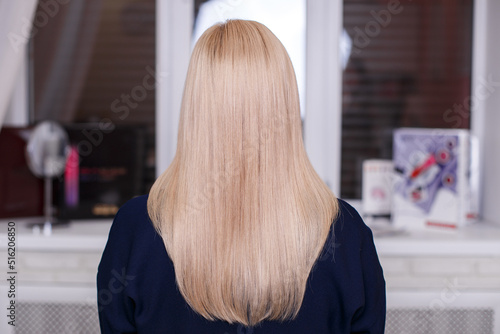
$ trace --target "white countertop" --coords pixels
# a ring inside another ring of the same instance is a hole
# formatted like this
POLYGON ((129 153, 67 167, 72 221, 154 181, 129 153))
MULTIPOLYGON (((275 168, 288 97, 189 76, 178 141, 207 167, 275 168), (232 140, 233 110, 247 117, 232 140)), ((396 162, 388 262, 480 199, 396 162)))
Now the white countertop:
POLYGON ((453 231, 442 231, 432 230, 410 231, 391 229, 380 229, 376 226, 371 226, 375 236, 375 242, 379 256, 484 256, 500 256, 500 226, 485 222, 479 222, 453 231))
MULTIPOLYGON (((374 233, 376 246, 379 256, 451 256, 472 257, 476 256, 489 257, 496 257, 500 256, 500 224, 495 224, 491 222, 480 222, 456 229, 447 229, 431 228, 419 230, 404 230, 400 228, 394 228, 389 221, 380 220, 374 223, 365 218, 367 225, 371 227, 374 233)), ((352 205, 362 215, 362 205, 360 200, 348 200, 348 203, 352 205)))
MULTIPOLYGON (((452 232, 444 232, 431 230, 417 231, 403 231, 384 224, 374 225, 367 221, 368 225, 372 228, 375 236, 375 242, 379 256, 500 256, 500 225, 482 222, 465 227, 452 232)), ((41 233, 35 234, 31 226, 36 219, 32 218, 26 219, 16 218, 9 220, 0 220, 0 249, 7 249, 7 221, 14 221, 16 225, 16 245, 20 251, 26 250, 99 252, 103 250, 106 243, 109 229, 113 220, 79 220, 73 221, 66 225, 54 226, 50 236, 45 236, 41 233)))
POLYGON ((51 235, 47 236, 43 235, 42 231, 35 233, 32 227, 33 223, 42 221, 41 218, 15 218, 7 220, 5 219, 0 220, 0 249, 6 249, 8 240, 7 237, 7 223, 10 221, 15 223, 16 231, 16 245, 21 252, 24 250, 65 251, 75 251, 102 252, 105 246, 112 221, 111 219, 93 220, 76 220, 67 224, 57 225, 53 226, 51 235))

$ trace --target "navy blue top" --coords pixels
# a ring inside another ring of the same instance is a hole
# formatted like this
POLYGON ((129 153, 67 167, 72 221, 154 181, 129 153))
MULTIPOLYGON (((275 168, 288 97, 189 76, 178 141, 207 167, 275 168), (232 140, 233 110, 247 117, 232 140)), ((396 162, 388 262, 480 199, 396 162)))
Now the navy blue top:
POLYGON ((193 311, 184 300, 175 283, 174 266, 166 252, 162 238, 157 234, 147 214, 147 196, 141 196, 127 202, 119 211, 114 219, 98 270, 97 279, 99 316, 102 333, 189 334, 284 334, 359 333, 383 333, 386 313, 385 282, 374 245, 372 233, 355 210, 348 204, 340 199, 340 214, 333 226, 322 253, 310 274, 302 306, 296 318, 287 322, 265 321, 253 328, 246 328, 241 325, 218 321, 208 321, 193 311))

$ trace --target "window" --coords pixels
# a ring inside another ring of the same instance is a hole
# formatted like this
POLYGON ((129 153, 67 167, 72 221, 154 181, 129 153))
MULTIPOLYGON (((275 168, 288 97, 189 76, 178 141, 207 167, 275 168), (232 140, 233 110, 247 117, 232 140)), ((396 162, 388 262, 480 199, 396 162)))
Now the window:
POLYGON ((78 153, 80 164, 77 175, 80 181, 80 189, 72 189, 73 195, 80 194, 78 206, 73 199, 71 204, 85 210, 70 211, 64 199, 68 197, 68 189, 61 185, 58 202, 61 214, 66 218, 82 218, 90 216, 112 216, 120 205, 133 196, 147 193, 155 178, 155 93, 158 79, 155 68, 156 56, 156 0, 97 0, 75 1, 61 3, 41 0, 37 7, 34 22, 34 33, 31 42, 31 89, 32 102, 31 121, 36 122, 49 119, 61 122, 68 131, 73 151, 78 153))
POLYGON ((340 196, 346 198, 361 198, 361 168, 363 160, 373 158, 392 159, 392 130, 399 127, 448 128, 470 128, 470 122, 471 68, 473 0, 450 1, 442 0, 428 0, 413 2, 390 0, 344 0, 343 22, 352 43, 348 62, 343 74, 342 107, 341 175, 340 196))
POLYGON ((305 39, 306 29, 306 0, 280 0, 266 1, 260 0, 246 1, 240 0, 223 2, 215 0, 195 0, 195 22, 193 30, 193 45, 207 28, 218 22, 222 22, 228 19, 244 19, 257 21, 265 25, 278 37, 285 47, 290 57, 295 70, 301 103, 301 114, 304 118, 305 108, 305 47, 306 43, 305 39))

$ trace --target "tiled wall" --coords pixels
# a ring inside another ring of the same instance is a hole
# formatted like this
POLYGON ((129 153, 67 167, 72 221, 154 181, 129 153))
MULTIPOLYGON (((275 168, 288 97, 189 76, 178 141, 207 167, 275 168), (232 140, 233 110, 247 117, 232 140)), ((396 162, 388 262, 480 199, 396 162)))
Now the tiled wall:
POLYGON ((500 257, 465 257, 461 256, 453 257, 444 257, 440 256, 432 257, 428 256, 422 257, 411 257, 381 256, 380 259, 385 275, 388 290, 393 289, 411 289, 440 288, 445 287, 451 284, 457 285, 461 290, 480 289, 493 289, 500 290, 500 257))
MULTIPOLYGON (((17 254, 17 270, 18 282, 23 284, 40 283, 52 283, 56 285, 60 283, 68 283, 95 284, 97 272, 97 267, 101 256, 101 252, 49 252, 22 251, 17 254)), ((1 261, 0 268, 3 272, 7 272, 6 261, 1 261)))

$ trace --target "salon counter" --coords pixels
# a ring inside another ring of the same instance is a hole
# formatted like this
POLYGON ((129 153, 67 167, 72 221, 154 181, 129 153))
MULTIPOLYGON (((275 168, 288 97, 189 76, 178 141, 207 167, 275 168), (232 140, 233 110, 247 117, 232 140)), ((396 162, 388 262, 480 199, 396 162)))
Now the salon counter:
MULTIPOLYGON (((500 226, 489 223, 480 223, 453 231, 441 232, 428 230, 416 232, 401 231, 388 224, 367 222, 375 236, 375 242, 387 284, 388 308, 388 328, 397 323, 405 324, 412 319, 418 319, 420 312, 428 312, 434 305, 471 310, 471 315, 479 305, 487 312, 500 313, 500 226), (411 308, 415 314, 407 314, 411 308)), ((95 283, 97 268, 111 224, 111 220, 74 221, 67 225, 55 226, 50 236, 43 235, 43 230, 32 230, 34 219, 12 219, 16 228, 16 267, 18 283, 19 301, 32 308, 48 305, 64 313, 70 322, 77 318, 89 328, 89 332, 97 332, 97 297, 95 283)), ((7 229, 9 221, 4 220, 0 222, 0 250, 5 255, 8 246, 7 229)), ((5 303, 7 284, 0 283, 0 302, 5 303)), ((0 262, 1 271, 7 273, 7 255, 0 262)), ((500 320, 494 325, 496 334, 500 327, 500 320)), ((419 322, 415 322, 416 329, 425 326, 419 322)), ((43 326, 43 319, 38 319, 38 326, 43 326)), ((448 318, 438 318, 444 322, 448 318)), ((0 332, 5 329, 0 324, 0 332)))
MULTIPOLYGON (((455 275, 480 278, 479 283, 472 286, 488 286, 500 288, 500 226, 483 222, 452 231, 405 231, 393 228, 388 224, 366 222, 372 227, 375 237, 375 243, 387 278, 388 288, 407 286, 411 281, 417 286, 427 286, 428 281, 437 281, 432 278, 446 277, 455 275)), ((86 220, 74 221, 66 225, 55 226, 50 236, 44 236, 41 229, 36 233, 32 227, 34 219, 14 219, 16 230, 16 255, 18 259, 18 267, 21 277, 29 281, 67 281, 94 284, 97 265, 106 242, 112 220, 86 220)), ((4 252, 7 248, 7 220, 1 220, 0 225, 0 248, 4 252)), ((0 268, 6 267, 6 261, 1 261, 0 268)))

